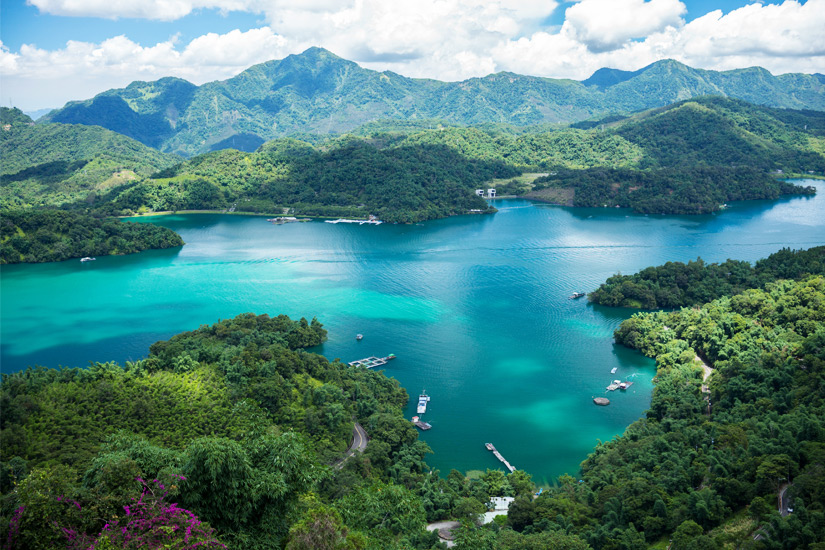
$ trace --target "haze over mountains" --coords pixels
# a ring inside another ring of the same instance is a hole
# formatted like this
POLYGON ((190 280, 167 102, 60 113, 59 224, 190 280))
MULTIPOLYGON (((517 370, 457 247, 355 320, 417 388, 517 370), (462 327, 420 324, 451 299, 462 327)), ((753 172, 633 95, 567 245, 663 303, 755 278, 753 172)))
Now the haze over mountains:
POLYGON ((366 69, 320 48, 311 48, 300 54, 256 65, 230 79, 197 86, 179 78, 165 78, 152 82, 134 82, 124 89, 107 90, 91 99, 70 103, 44 117, 41 121, 98 125, 123 134, 162 151, 188 156, 217 149, 231 148, 252 151, 269 139, 301 133, 327 134, 349 131, 371 121, 383 119, 412 120, 436 119, 459 124, 504 123, 523 126, 541 124, 567 124, 613 113, 626 113, 662 106, 700 95, 723 95, 773 107, 825 110, 825 75, 788 74, 775 76, 760 67, 720 72, 694 69, 672 60, 662 60, 635 72, 601 69, 582 82, 502 73, 456 82, 408 78, 389 71, 379 72, 366 69))

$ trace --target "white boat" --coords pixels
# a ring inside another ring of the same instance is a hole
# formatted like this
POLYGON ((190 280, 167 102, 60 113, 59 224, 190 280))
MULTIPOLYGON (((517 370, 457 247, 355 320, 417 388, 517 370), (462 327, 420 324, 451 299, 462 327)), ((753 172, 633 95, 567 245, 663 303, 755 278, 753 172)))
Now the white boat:
POLYGON ((363 339, 363 335, 361 334, 357 334, 356 336, 356 340, 360 340, 359 341, 363 339))
POLYGON ((417 414, 424 414, 426 411, 427 405, 430 400, 430 396, 426 395, 425 390, 419 397, 417 408, 417 414))
POLYGON ((617 371, 617 367, 613 367, 610 372, 612 373, 610 374, 615 374, 617 371))
POLYGON ((97 259, 93 257, 84 257, 80 259, 81 262, 85 262, 94 261, 97 259))

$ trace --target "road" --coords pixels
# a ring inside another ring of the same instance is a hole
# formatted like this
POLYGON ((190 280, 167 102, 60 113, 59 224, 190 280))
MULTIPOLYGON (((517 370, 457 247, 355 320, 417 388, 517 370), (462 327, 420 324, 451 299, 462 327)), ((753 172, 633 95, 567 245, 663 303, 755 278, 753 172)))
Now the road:
POLYGON ((786 491, 792 484, 785 484, 780 490, 778 496, 778 503, 780 515, 784 517, 791 513, 790 508, 790 504, 789 500, 786 496, 786 491))
POLYGON ((334 464, 334 469, 340 469, 346 461, 357 452, 364 452, 368 442, 368 437, 364 429, 358 422, 354 423, 353 431, 352 442, 344 457, 334 464))

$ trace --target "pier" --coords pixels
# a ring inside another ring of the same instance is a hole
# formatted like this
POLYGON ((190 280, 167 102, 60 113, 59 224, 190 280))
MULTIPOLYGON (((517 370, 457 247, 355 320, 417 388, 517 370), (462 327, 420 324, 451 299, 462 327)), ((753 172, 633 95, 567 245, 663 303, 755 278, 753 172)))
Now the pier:
POLYGON ((385 365, 391 360, 396 358, 395 354, 390 354, 385 357, 380 357, 373 356, 358 360, 347 363, 353 367, 357 367, 372 368, 385 365))
POLYGON ((357 224, 361 225, 366 224, 375 225, 379 225, 383 223, 382 221, 375 219, 364 220, 354 219, 338 219, 336 220, 326 220, 325 224, 326 223, 334 224, 343 223, 357 224))
POLYGON ((497 459, 502 462, 505 466, 511 473, 517 469, 509 463, 496 449, 492 443, 485 443, 485 447, 492 452, 497 459))

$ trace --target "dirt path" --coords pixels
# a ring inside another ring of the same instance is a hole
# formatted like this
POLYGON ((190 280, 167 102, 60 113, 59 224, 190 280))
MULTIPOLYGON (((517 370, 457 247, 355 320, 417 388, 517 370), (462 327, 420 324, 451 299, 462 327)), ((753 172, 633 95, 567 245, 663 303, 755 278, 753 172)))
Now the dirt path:
POLYGON ((456 544, 452 539, 452 530, 457 529, 460 525, 460 523, 456 521, 443 521, 432 523, 427 525, 426 529, 429 531, 437 531, 441 540, 445 542, 448 548, 452 547, 456 544))
POLYGON ((707 365, 703 359, 697 354, 695 357, 696 361, 700 362, 703 372, 703 378, 702 393, 709 393, 709 389, 706 383, 713 371, 713 369, 707 365))

